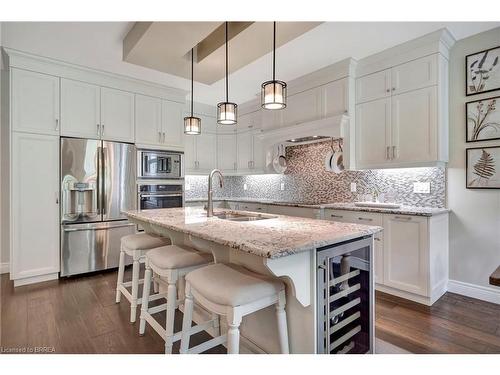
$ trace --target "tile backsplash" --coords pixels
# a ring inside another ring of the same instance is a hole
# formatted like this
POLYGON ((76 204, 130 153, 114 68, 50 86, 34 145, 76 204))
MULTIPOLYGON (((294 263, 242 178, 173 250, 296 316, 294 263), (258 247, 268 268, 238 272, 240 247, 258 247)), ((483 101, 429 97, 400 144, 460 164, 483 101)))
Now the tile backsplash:
MULTIPOLYGON (((443 208, 446 204, 446 171, 444 167, 415 168, 355 171, 345 171, 338 174, 326 170, 324 166, 324 160, 330 148, 330 141, 312 144, 287 147, 286 152, 288 167, 284 175, 273 174, 242 176, 226 176, 224 180, 225 184, 222 190, 214 180, 215 191, 213 196, 232 198, 253 198, 310 203, 345 202, 351 202, 365 200, 365 195, 372 194, 374 190, 385 195, 388 201, 409 205, 443 208), (413 182, 430 182, 430 194, 413 193, 413 182), (356 183, 356 192, 351 192, 351 183, 356 183), (246 183, 247 190, 243 190, 246 183)), ((208 180, 207 176, 186 176, 186 183, 190 189, 186 191, 186 199, 193 198, 206 198, 208 180)))

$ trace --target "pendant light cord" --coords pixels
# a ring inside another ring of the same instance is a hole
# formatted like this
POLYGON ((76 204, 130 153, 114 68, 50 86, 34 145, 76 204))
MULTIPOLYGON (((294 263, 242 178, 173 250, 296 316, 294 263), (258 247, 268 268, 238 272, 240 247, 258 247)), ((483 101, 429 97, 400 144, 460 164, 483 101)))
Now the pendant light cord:
POLYGON ((191 53, 191 117, 193 117, 193 105, 194 87, 194 48, 192 48, 191 53))
POLYGON ((275 81, 275 61, 276 43, 276 22, 273 22, 273 81, 275 81))
POLYGON ((225 60, 226 66, 226 102, 228 102, 228 23, 226 20, 225 27, 225 46, 226 62, 225 60))

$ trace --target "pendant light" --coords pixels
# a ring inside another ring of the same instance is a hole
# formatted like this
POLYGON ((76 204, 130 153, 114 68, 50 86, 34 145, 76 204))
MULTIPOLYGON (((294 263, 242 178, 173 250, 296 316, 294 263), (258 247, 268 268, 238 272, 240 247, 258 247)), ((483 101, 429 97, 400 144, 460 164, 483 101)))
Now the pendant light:
POLYGON ((221 125, 235 125, 237 122, 237 104, 235 103, 229 102, 228 97, 228 22, 225 22, 225 58, 226 74, 225 78, 226 90, 226 101, 218 103, 217 108, 217 123, 221 125))
POLYGON ((194 48, 191 51, 191 112, 190 116, 184 117, 184 133, 188 135, 197 135, 201 134, 201 118, 193 116, 193 107, 194 99, 193 101, 194 83, 194 48))
POLYGON ((285 82, 281 81, 275 79, 275 63, 276 41, 276 22, 273 22, 273 76, 271 81, 267 81, 262 84, 261 89, 261 104, 262 108, 272 110, 283 109, 286 107, 287 91, 287 85, 285 82))

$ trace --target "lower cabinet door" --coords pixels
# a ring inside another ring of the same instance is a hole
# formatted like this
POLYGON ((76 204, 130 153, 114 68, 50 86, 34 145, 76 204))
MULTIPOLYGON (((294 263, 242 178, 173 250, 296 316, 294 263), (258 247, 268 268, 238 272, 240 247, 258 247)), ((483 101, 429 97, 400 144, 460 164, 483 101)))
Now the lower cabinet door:
POLYGON ((15 280, 59 272, 59 137, 13 132, 12 139, 12 154, 11 227, 11 279, 15 280))
POLYGON ((428 296, 429 249, 427 240, 428 238, 428 221, 426 217, 422 217, 403 215, 384 215, 384 285, 420 295, 428 296))

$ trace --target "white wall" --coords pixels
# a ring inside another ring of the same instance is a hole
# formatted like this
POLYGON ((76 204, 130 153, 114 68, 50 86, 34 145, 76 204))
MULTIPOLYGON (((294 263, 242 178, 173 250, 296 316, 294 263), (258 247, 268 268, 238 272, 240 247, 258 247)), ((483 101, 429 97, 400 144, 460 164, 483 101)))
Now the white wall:
POLYGON ((471 290, 491 296, 490 300, 500 302, 500 295, 494 295, 500 288, 493 288, 488 285, 488 277, 500 264, 500 190, 466 190, 465 185, 465 148, 470 147, 500 145, 500 141, 494 141, 470 144, 465 143, 465 102, 500 95, 500 91, 465 97, 465 56, 482 50, 500 45, 500 27, 492 30, 458 41, 451 51, 450 64, 450 157, 448 173, 448 199, 449 207, 452 211, 450 219, 450 280, 455 280, 459 283, 450 282, 450 291, 461 291, 455 288, 462 288, 464 293, 471 290))

